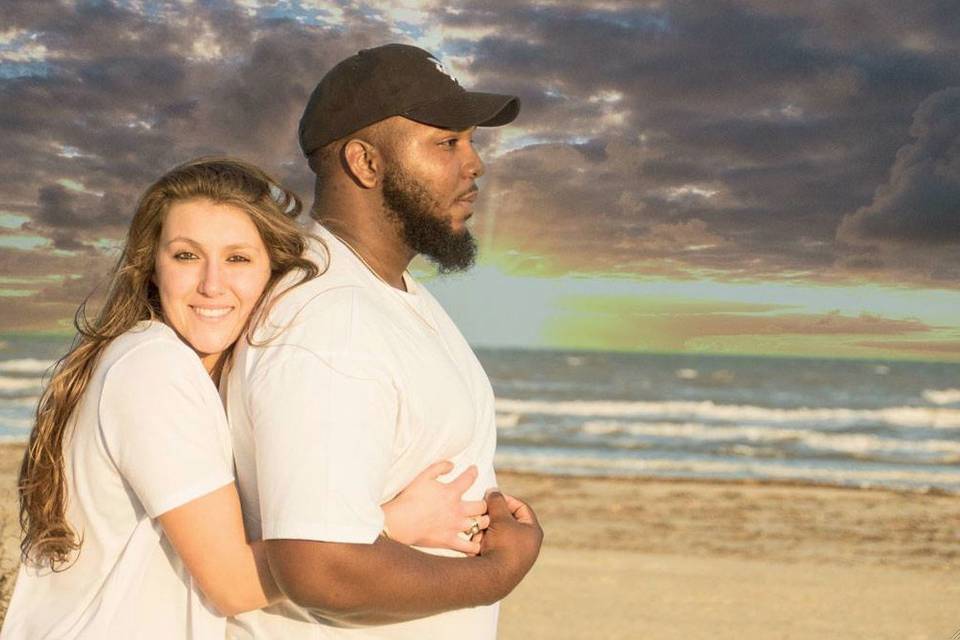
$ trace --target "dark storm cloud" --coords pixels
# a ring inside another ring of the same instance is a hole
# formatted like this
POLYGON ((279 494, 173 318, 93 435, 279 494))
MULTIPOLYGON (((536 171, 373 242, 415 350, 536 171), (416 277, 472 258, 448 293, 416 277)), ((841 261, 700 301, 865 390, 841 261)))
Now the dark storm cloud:
MULTIPOLYGON (((951 87, 960 86, 960 26, 953 3, 717 1, 517 3, 510 1, 424 5, 424 23, 401 32, 384 7, 354 3, 337 5, 340 23, 326 27, 314 20, 319 11, 288 11, 290 2, 253 9, 230 3, 177 3, 71 2, 6 1, 0 4, 0 25, 45 53, 15 63, 18 77, 0 76, 0 210, 29 218, 26 230, 52 239, 51 249, 98 256, 103 238, 118 238, 142 190, 165 169, 196 155, 228 152, 253 160, 305 195, 312 183, 297 147, 295 129, 303 105, 318 78, 336 61, 366 46, 439 32, 442 54, 467 71, 474 87, 520 94, 524 107, 514 127, 489 134, 484 150, 504 153, 489 164, 478 222, 494 248, 541 254, 554 271, 702 274, 720 278, 842 278, 864 274, 889 281, 933 282, 947 287, 960 270, 960 253, 942 249, 958 232, 950 206, 956 186, 956 152, 939 145, 949 143, 951 87), (838 239, 840 222, 853 211, 838 239)), ((87 273, 81 259, 73 273, 87 273)))
MULTIPOLYGON (((166 169, 193 156, 227 153, 251 159, 303 192, 311 186, 296 144, 296 120, 318 77, 335 61, 363 47, 388 39, 385 24, 348 24, 343 32, 305 26, 291 19, 261 19, 232 4, 203 3, 182 8, 173 3, 152 6, 154 13, 141 12, 124 3, 85 2, 57 4, 13 1, 0 6, 0 22, 46 50, 43 68, 19 77, 0 79, 0 209, 31 218, 25 228, 53 239, 55 249, 91 251, 100 237, 116 238, 129 221, 139 194, 166 169)), ((347 21, 359 17, 347 12, 347 21)))
POLYGON ((59 184, 42 186, 37 195, 38 210, 35 215, 35 222, 54 231, 71 231, 77 228, 116 226, 125 226, 129 220, 123 213, 123 200, 115 194, 92 195, 73 191, 59 184))
POLYGON ((872 202, 847 218, 839 231, 840 237, 853 242, 875 242, 922 246, 960 243, 960 86, 934 93, 920 105, 916 112, 910 132, 915 141, 901 148, 891 171, 889 181, 878 189, 872 202))
MULTIPOLYGON (((448 20, 476 28, 498 22, 511 24, 471 46, 482 81, 520 93, 525 102, 520 124, 544 139, 587 138, 596 149, 619 143, 623 152, 599 163, 571 163, 539 176, 533 166, 543 151, 531 146, 490 167, 500 193, 523 191, 529 200, 510 198, 515 211, 528 213, 516 224, 497 217, 497 231, 520 232, 518 225, 531 230, 530 249, 566 247, 577 268, 618 269, 618 265, 641 262, 651 230, 663 225, 700 224, 716 246, 690 253, 685 244, 677 243, 667 270, 684 266, 766 278, 806 271, 813 277, 843 279, 852 260, 865 260, 861 249, 834 242, 843 216, 869 204, 906 141, 913 112, 922 101, 960 81, 960 34, 947 2, 914 3, 908 8, 888 3, 818 3, 678 2, 590 6, 580 4, 532 6, 504 2, 498 10, 464 10, 448 20), (579 223, 589 224, 591 243, 576 251, 579 223), (564 237, 545 240, 543 228, 564 237)), ((925 200, 917 223, 931 242, 937 231, 927 226, 953 195, 940 190, 940 196, 925 200)), ((900 264, 887 264, 886 278, 935 279, 932 270, 903 272, 900 264)), ((947 260, 960 267, 960 256, 947 260)))

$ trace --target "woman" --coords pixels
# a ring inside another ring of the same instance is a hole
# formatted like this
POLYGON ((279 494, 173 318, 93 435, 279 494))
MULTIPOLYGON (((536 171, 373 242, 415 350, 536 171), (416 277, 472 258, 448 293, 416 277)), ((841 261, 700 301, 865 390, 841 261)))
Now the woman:
MULTIPOLYGON (((229 434, 216 386, 235 341, 257 318, 272 287, 288 273, 299 283, 317 275, 317 266, 301 257, 306 241, 294 220, 301 209, 299 199, 252 165, 229 159, 201 159, 176 167, 147 189, 140 201, 104 305, 94 322, 83 321, 83 306, 77 316, 78 337, 71 351, 59 362, 41 398, 19 479, 23 562, 1 638, 223 638, 223 616, 262 607, 279 598, 260 541, 246 542, 235 484, 229 434)), ((434 480, 451 466, 441 462, 421 474, 401 495, 384 507, 391 536, 405 543, 444 546, 475 554, 479 545, 456 535, 476 522, 486 525, 484 502, 461 503, 459 498, 476 477, 471 469, 447 486, 434 480)))

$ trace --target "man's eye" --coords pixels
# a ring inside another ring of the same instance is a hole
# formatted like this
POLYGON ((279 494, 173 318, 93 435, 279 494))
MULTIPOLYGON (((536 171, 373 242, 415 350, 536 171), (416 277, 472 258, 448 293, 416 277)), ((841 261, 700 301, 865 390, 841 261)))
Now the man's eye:
POLYGON ((442 141, 440 144, 441 146, 450 147, 455 147, 457 143, 458 142, 456 138, 450 138, 452 139, 447 139, 442 141))

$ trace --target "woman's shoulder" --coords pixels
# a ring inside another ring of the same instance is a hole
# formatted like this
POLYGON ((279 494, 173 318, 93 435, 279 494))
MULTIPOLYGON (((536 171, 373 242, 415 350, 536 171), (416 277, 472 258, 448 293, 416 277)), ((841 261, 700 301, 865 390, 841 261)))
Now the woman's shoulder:
POLYGON ((136 374, 142 372, 155 372, 159 369, 168 370, 173 367, 198 374, 203 377, 204 371, 199 358, 191 348, 185 344, 169 326, 159 321, 149 320, 139 323, 113 340, 104 352, 100 365, 105 372, 136 374))

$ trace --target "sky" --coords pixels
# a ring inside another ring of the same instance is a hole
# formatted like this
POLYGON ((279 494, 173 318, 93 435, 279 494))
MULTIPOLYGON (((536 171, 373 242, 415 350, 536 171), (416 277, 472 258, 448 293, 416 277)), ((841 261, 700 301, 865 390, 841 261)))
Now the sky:
POLYGON ((74 2, 4 0, 0 5, 0 331, 68 331, 75 307, 108 273, 139 193, 166 169, 195 156, 225 153, 253 161, 305 196, 312 192, 312 179, 296 143, 296 124, 310 91, 331 65, 363 48, 397 41, 428 48, 466 87, 518 95, 524 106, 512 126, 479 131, 476 142, 487 164, 473 229, 482 250, 476 268, 465 274, 434 279, 422 263, 415 267, 475 346, 960 361, 960 29, 955 0, 902 2, 651 1, 485 2, 146 1, 74 2))

